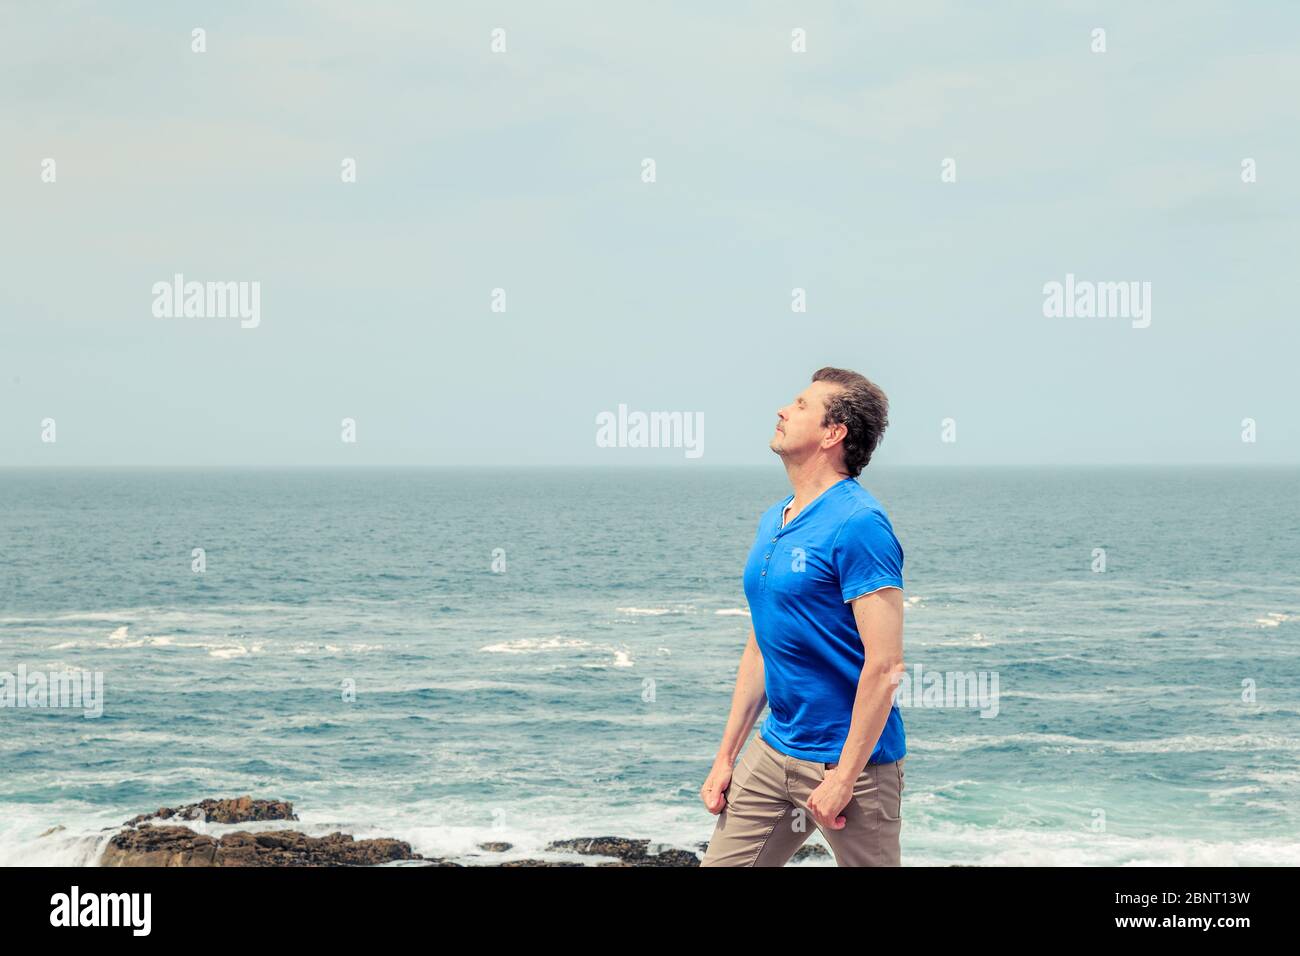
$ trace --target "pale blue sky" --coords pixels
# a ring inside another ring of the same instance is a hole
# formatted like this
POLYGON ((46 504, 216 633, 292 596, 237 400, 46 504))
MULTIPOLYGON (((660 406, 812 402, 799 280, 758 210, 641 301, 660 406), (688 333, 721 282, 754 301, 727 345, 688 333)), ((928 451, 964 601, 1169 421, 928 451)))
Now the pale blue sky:
POLYGON ((50 3, 0 8, 0 464, 765 464, 774 415, 826 363, 858 369, 884 386, 894 405, 880 463, 1300 463, 1294 295, 1300 247, 1300 7, 1284 3, 751 3, 725 14, 690 3, 50 3), (179 271, 191 279, 261 281, 261 321, 153 318, 151 286, 179 271), (688 461, 681 450, 597 448, 595 415, 618 407, 704 413, 704 457, 688 461), (1152 282, 1152 320, 1044 318, 1042 285, 1065 277, 1152 282), (357 158, 358 183, 340 183, 342 158, 357 158), (340 442, 342 417, 358 420, 358 443, 340 442), (807 289, 808 313, 790 312, 791 288, 807 289), (492 28, 505 28, 508 53, 489 52, 492 28), (507 313, 489 311, 492 288, 507 289, 507 313), (207 29, 207 53, 190 52, 193 27, 207 29), (808 53, 790 52, 793 28, 806 29, 808 53), (1258 182, 1241 183, 1242 158, 1256 159, 1258 182), (943 418, 957 420, 957 443, 939 441, 943 418), (658 182, 640 181, 642 158, 656 159, 658 182), (43 158, 57 160, 57 183, 40 182, 43 158), (958 182, 939 181, 944 158, 956 158, 958 182), (1258 421, 1258 442, 1240 441, 1244 417, 1258 421), (40 442, 45 417, 57 420, 57 443, 40 442), (1106 29, 1106 53, 1090 52, 1093 28, 1106 29))

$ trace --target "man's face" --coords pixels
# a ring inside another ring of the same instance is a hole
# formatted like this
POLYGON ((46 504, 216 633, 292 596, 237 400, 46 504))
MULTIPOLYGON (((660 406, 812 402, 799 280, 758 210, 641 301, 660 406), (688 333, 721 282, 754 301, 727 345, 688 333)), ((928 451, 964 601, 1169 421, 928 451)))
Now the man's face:
POLYGON ((789 404, 779 410, 777 422, 770 448, 784 458, 791 457, 797 460, 803 460, 816 451, 834 426, 822 426, 826 410, 825 399, 839 391, 839 386, 831 383, 819 381, 812 383, 789 404))

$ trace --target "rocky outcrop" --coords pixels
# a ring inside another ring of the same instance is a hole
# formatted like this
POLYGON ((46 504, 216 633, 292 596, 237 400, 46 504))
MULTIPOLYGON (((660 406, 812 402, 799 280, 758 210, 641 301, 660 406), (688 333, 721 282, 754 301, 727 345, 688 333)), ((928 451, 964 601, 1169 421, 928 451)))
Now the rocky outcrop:
MULTIPOLYGON (((276 867, 367 866, 396 863, 446 867, 487 865, 513 868, 520 867, 647 866, 654 867, 697 866, 707 844, 699 844, 698 852, 650 844, 648 840, 607 836, 554 841, 546 846, 548 852, 572 856, 568 859, 531 859, 461 863, 439 858, 426 858, 413 851, 409 843, 389 838, 358 840, 340 831, 316 838, 295 830, 235 831, 221 835, 201 834, 177 821, 231 824, 271 820, 298 820, 290 802, 256 799, 246 795, 230 799, 209 799, 134 817, 110 838, 100 857, 102 867, 215 867, 258 866, 276 867), (598 862, 588 859, 596 856, 614 858, 598 862)), ((484 842, 478 848, 491 854, 511 850, 509 842, 484 842)))
POLYGON ((421 860, 408 843, 390 839, 356 840, 350 835, 338 832, 322 837, 313 837, 291 830, 256 832, 237 831, 221 837, 199 834, 185 826, 157 826, 146 824, 123 830, 111 838, 101 857, 101 865, 111 867, 205 867, 260 866, 283 867, 324 866, 369 866, 401 860, 421 860))
POLYGON ((271 820, 298 820, 291 803, 282 801, 255 800, 249 795, 228 799, 209 799, 175 808, 163 807, 153 813, 140 815, 126 822, 126 826, 135 826, 143 822, 154 820, 200 820, 206 822, 226 824, 271 820))
POLYGON ((206 835, 182 825, 160 825, 154 821, 199 821, 221 825, 274 820, 299 820, 290 802, 257 799, 247 795, 228 799, 208 799, 178 807, 163 807, 125 822, 125 828, 110 839, 101 856, 101 865, 162 867, 249 866, 293 867, 306 866, 366 866, 405 860, 423 860, 406 842, 390 839, 356 840, 350 835, 339 832, 316 838, 295 830, 237 831, 220 836, 206 835))
POLYGON ((618 858, 618 862, 608 862, 597 865, 606 866, 640 866, 663 867, 698 866, 700 860, 695 853, 685 850, 664 848, 650 854, 650 841, 643 839, 630 839, 615 837, 596 837, 554 841, 545 848, 549 851, 568 851, 586 855, 612 856, 618 858))
POLYGON ((816 858, 823 859, 831 856, 827 848, 819 844, 807 843, 796 851, 791 860, 793 862, 799 862, 811 858, 816 858))

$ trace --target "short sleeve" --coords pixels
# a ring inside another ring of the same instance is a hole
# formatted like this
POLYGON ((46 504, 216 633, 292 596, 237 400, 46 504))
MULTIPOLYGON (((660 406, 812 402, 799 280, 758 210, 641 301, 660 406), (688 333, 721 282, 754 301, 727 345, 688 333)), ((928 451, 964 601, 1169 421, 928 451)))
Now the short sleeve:
POLYGON ((841 527, 832 548, 832 562, 838 576, 843 600, 848 602, 866 593, 886 587, 903 588, 902 573, 903 551, 886 516, 876 508, 864 507, 850 516, 841 527))

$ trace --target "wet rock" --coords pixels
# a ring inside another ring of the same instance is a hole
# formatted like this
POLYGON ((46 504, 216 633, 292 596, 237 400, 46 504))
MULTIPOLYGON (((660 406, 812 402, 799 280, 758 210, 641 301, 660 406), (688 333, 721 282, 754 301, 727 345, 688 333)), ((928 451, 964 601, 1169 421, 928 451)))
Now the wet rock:
POLYGON ((199 834, 185 826, 154 826, 146 824, 138 828, 126 829, 113 836, 101 855, 100 866, 136 866, 159 867, 214 866, 217 843, 215 838, 199 834))
POLYGON ((252 799, 250 794, 228 799, 209 799, 175 808, 163 807, 153 813, 140 815, 126 822, 126 826, 135 826, 143 822, 156 819, 165 820, 200 820, 206 822, 227 824, 269 820, 298 820, 291 802, 252 799))
POLYGON ((613 837, 597 837, 554 841, 545 848, 549 851, 567 851, 581 854, 617 857, 620 862, 597 864, 603 866, 619 865, 664 867, 699 866, 699 857, 689 850, 653 847, 657 852, 650 852, 652 846, 648 840, 613 837))
MULTIPOLYGON (((101 865, 122 867, 261 866, 274 867, 403 865, 449 867, 472 866, 532 867, 635 866, 667 867, 697 866, 708 843, 699 843, 699 852, 651 844, 649 840, 608 836, 554 841, 545 847, 548 852, 571 854, 572 858, 507 860, 499 862, 457 862, 440 858, 427 858, 413 851, 409 843, 389 838, 359 840, 340 832, 317 838, 295 830, 235 831, 218 836, 199 833, 179 821, 229 824, 265 820, 298 820, 289 801, 257 800, 248 795, 229 799, 208 799, 135 817, 110 838, 101 855, 101 865), (594 856, 614 857, 600 862, 582 858, 594 856)), ((491 841, 478 844, 479 849, 489 853, 503 853, 513 848, 509 842, 491 841)))
POLYGON ((811 858, 830 858, 830 854, 826 847, 816 844, 806 844, 797 850, 791 859, 791 862, 799 862, 811 858))
POLYGON ((370 866, 402 860, 420 860, 408 843, 390 839, 355 840, 351 835, 336 832, 323 837, 312 837, 297 831, 287 830, 254 833, 238 831, 219 837, 204 835, 182 826, 156 826, 145 824, 135 828, 125 829, 111 838, 101 857, 101 866, 133 867, 138 866, 162 867, 245 866, 294 867, 307 866, 370 866))
POLYGON ((577 867, 582 868, 588 865, 579 861, 548 861, 533 859, 523 859, 525 860, 507 861, 490 865, 504 868, 527 867, 577 867))

